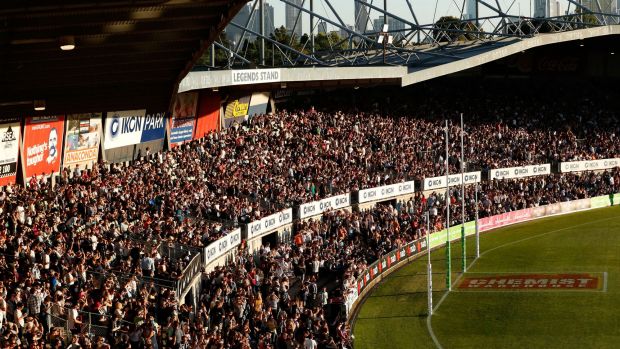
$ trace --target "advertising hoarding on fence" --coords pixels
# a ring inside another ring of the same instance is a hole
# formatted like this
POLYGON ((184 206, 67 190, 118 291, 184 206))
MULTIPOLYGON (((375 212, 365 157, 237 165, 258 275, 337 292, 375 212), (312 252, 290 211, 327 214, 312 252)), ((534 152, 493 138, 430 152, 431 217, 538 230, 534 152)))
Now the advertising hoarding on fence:
POLYGON ((105 134, 104 149, 110 149, 147 142, 164 138, 166 114, 164 112, 147 114, 145 109, 141 110, 107 112, 105 126, 105 134))
POLYGON ((414 184, 413 180, 408 182, 405 182, 361 190, 359 191, 358 200, 359 203, 362 203, 387 199, 392 198, 403 195, 414 193, 414 184))
POLYGON ((186 93, 177 94, 173 108, 170 131, 170 143, 173 147, 193 139, 198 100, 198 92, 188 92, 186 93))
POLYGON ((321 214, 329 210, 335 210, 347 207, 351 205, 350 192, 345 194, 339 195, 331 197, 325 199, 304 204, 299 206, 299 218, 302 219, 321 214))
POLYGON ((215 241, 204 248, 203 255, 203 261, 205 266, 212 262, 226 253, 230 251, 236 247, 241 243, 241 229, 237 229, 223 237, 215 241))
POLYGON ((279 82, 281 79, 281 73, 280 69, 253 69, 249 70, 231 70, 231 81, 232 85, 258 84, 262 83, 266 83, 279 82))
MULTIPOLYGON (((362 272, 356 281, 355 289, 347 289, 348 295, 345 299, 348 312, 352 307, 354 302, 359 298, 374 279, 408 258, 424 251, 428 248, 434 248, 445 244, 447 238, 452 241, 461 238, 461 229, 464 225, 466 236, 475 235, 475 222, 471 221, 450 228, 450 237, 446 236, 446 230, 433 233, 429 236, 430 246, 426 246, 426 238, 420 239, 397 249, 390 251, 362 272)), ((594 208, 611 206, 620 197, 620 193, 592 198, 570 201, 510 212, 490 217, 479 219, 480 231, 485 231, 549 215, 561 214, 594 208)))
POLYGON ((595 171, 608 169, 618 167, 620 166, 620 158, 610 158, 608 159, 591 160, 585 161, 580 161, 564 162, 560 163, 560 172, 564 173, 569 172, 591 171, 595 171))
POLYGON ((407 258, 423 252, 427 250, 426 238, 421 238, 392 251, 382 257, 367 268, 356 281, 356 289, 349 289, 350 296, 346 298, 347 306, 348 310, 362 292, 365 289, 370 285, 368 284, 383 274, 389 271, 400 263, 407 260, 407 258))
POLYGON ((532 165, 519 167, 515 167, 495 169, 489 170, 489 180, 498 179, 514 179, 528 177, 532 176, 547 175, 551 173, 551 164, 542 164, 540 165, 532 165))
POLYGON ((21 127, 19 118, 14 118, 4 121, 0 126, 0 186, 4 186, 15 183, 16 179, 20 134, 21 127))
POLYGON ((66 123, 67 125, 65 134, 64 155, 63 168, 72 168, 78 165, 82 168, 91 168, 93 164, 98 160, 100 139, 101 139, 101 113, 87 113, 83 114, 73 114, 67 115, 66 123))
POLYGON ((273 231, 281 227, 293 223, 293 212, 292 208, 290 208, 263 218, 259 220, 246 224, 246 234, 245 238, 248 240, 259 237, 265 234, 273 231))
POLYGON ((64 122, 65 118, 62 114, 61 116, 41 116, 27 117, 24 130, 24 151, 22 155, 22 161, 24 172, 24 177, 28 179, 34 176, 49 176, 52 172, 56 173, 60 172, 62 143, 64 134, 64 122))
MULTIPOLYGON (((454 186, 461 185, 461 179, 463 178, 466 185, 470 184, 479 183, 481 180, 481 171, 473 172, 464 173, 463 176, 459 174, 448 175, 449 185, 454 186)), ((439 177, 425 178, 423 182, 423 190, 433 190, 447 187, 446 186, 446 176, 437 176, 439 177)))

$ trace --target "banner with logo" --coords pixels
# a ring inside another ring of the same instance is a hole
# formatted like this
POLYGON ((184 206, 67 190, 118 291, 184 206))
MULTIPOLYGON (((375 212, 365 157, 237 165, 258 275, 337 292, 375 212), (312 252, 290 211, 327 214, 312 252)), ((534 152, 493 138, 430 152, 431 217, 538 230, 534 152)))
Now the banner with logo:
MULTIPOLYGON (((464 173, 463 177, 460 173, 458 174, 449 175, 448 178, 449 186, 456 186, 461 185, 461 179, 463 178, 466 185, 477 183, 481 182, 481 171, 473 172, 464 173)), ((446 176, 437 176, 439 177, 425 178, 424 181, 424 190, 433 190, 447 187, 446 186, 446 176)))
POLYGON ((331 197, 325 199, 304 204, 299 206, 299 218, 302 219, 321 214, 329 210, 335 210, 350 206, 351 204, 350 197, 350 193, 340 195, 331 197))
POLYGON ((489 171, 489 180, 498 179, 512 179, 523 178, 532 176, 547 175, 551 173, 551 164, 542 164, 540 165, 532 165, 519 167, 503 168, 497 169, 493 169, 489 171))
POLYGON ((0 186, 4 186, 15 183, 16 179, 18 155, 19 149, 20 130, 21 128, 19 118, 13 118, 0 123, 0 186))
POLYGON ((170 144, 173 146, 189 141, 193 139, 198 100, 198 92, 188 92, 186 93, 177 94, 174 105, 171 119, 170 138, 170 144))
POLYGON ((204 266, 208 266, 207 265, 236 247, 241 244, 241 229, 237 229, 232 232, 208 245, 208 246, 204 248, 203 255, 203 260, 204 266))
POLYGON ((394 184, 373 188, 361 190, 358 193, 358 203, 363 203, 368 202, 388 199, 397 197, 403 195, 414 193, 414 181, 408 181, 410 182, 405 182, 394 184))
POLYGON ((248 115, 249 107, 251 99, 251 95, 247 96, 243 96, 233 100, 227 104, 224 114, 224 128, 228 128, 235 123, 240 123, 244 121, 246 116, 248 115))
POLYGON ((34 176, 49 176, 52 172, 56 173, 60 172, 62 143, 64 134, 64 122, 65 118, 63 114, 60 116, 41 116, 27 117, 24 130, 24 142, 22 158, 24 173, 24 178, 27 180, 34 176))
POLYGON ((163 139, 165 134, 165 124, 166 116, 165 112, 153 113, 147 114, 145 109, 141 110, 136 110, 109 112, 107 114, 106 120, 104 148, 105 150, 163 139))
POLYGON ((620 158, 612 158, 608 159, 604 159, 583 161, 563 162, 560 165, 560 172, 564 173, 569 172, 591 171, 595 171, 609 169, 614 168, 620 166, 620 158))
POLYGON ((98 160, 99 150, 99 146, 101 135, 101 113, 88 113, 84 114, 73 114, 67 115, 64 150, 64 155, 63 168, 73 168, 78 165, 82 168, 91 168, 93 164, 98 160))
POLYGON ((281 227, 293 223, 293 212, 292 208, 290 208, 285 210, 271 215, 263 218, 259 220, 246 224, 245 231, 245 240, 250 240, 262 236, 275 230, 281 227))
POLYGON ((249 106, 248 113, 249 116, 264 114, 267 112, 267 108, 269 103, 270 95, 267 91, 264 93, 253 93, 251 98, 251 102, 249 106))

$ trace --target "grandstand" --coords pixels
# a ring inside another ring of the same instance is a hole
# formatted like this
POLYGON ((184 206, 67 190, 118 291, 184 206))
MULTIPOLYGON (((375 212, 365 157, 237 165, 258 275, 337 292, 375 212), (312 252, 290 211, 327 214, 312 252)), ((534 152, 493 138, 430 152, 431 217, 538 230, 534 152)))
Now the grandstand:
MULTIPOLYGON (((244 27, 233 17, 240 11, 265 12, 264 1, 208 0, 186 1, 139 0, 103 2, 9 2, 0 8, 0 18, 4 18, 0 109, 0 348, 341 348, 410 347, 415 335, 421 347, 477 347, 487 338, 496 346, 518 347, 520 336, 501 342, 502 330, 483 340, 451 333, 463 317, 431 313, 444 301, 456 309, 470 306, 466 286, 532 278, 527 269, 508 271, 516 255, 492 258, 484 253, 557 229, 578 232, 577 226, 591 224, 593 233, 607 238, 612 246, 592 247, 594 264, 552 255, 566 264, 550 262, 533 280, 566 279, 562 267, 588 290, 609 294, 608 303, 594 300, 596 310, 613 309, 615 225, 596 224, 615 218, 616 193, 620 193, 620 124, 618 114, 618 15, 571 2, 566 15, 525 16, 498 3, 493 16, 466 16, 462 7, 456 22, 448 17, 422 26, 411 7, 412 20, 363 0, 358 3, 365 11, 403 22, 396 33, 344 27, 350 46, 320 50, 315 47, 315 19, 341 30, 339 10, 326 0, 323 13, 311 4, 285 3, 309 18, 311 50, 266 34, 263 17, 258 26, 248 19, 244 27), (387 331, 380 311, 396 304, 424 322, 387 331), (233 27, 254 35, 254 54, 222 39, 233 27), (267 64, 266 41, 280 52, 280 63, 267 64), (383 300, 402 288, 405 305, 383 300), (421 256, 432 255, 437 274, 426 270, 421 256), (435 292, 420 278, 402 279, 407 272, 430 278, 435 292), (437 268, 438 253, 446 253, 446 268, 437 268), (528 229, 505 226, 537 220, 528 229), (436 306, 426 307, 427 295, 435 295, 436 306), (506 276, 509 272, 527 273, 521 278, 506 276), (391 34, 405 41, 386 43, 391 34), (451 240, 460 250, 449 254, 451 240)), ((569 340, 552 344, 536 334, 528 345, 571 346, 569 340)), ((494 296, 496 311, 505 315, 505 299, 494 296)), ((616 332, 597 343, 602 347, 613 345, 616 332)), ((597 328, 614 331, 612 322, 600 321, 597 328)), ((548 253, 551 245, 528 247, 548 253)))

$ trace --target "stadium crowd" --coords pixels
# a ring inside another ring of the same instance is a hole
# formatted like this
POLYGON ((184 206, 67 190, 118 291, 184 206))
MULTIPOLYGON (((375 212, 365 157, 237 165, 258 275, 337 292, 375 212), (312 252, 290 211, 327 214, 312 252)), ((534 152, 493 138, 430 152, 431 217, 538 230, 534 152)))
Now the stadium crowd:
MULTIPOLYGON (((172 258, 162 253, 161 244, 203 247, 231 231, 220 222, 246 223, 287 207, 344 192, 444 174, 442 151, 445 140, 441 120, 385 116, 362 113, 326 113, 313 111, 258 116, 245 123, 164 153, 152 154, 127 166, 99 164, 89 170, 77 168, 63 170, 54 186, 45 178, 34 178, 26 188, 18 185, 5 187, 0 194, 0 342, 7 347, 98 348, 349 348, 351 340, 345 318, 325 315, 328 298, 344 296, 365 266, 396 247, 426 234, 424 215, 429 210, 433 230, 444 229, 446 200, 442 193, 416 194, 411 200, 362 212, 331 211, 318 220, 296 223, 294 243, 262 247, 257 259, 242 247, 235 262, 204 275, 199 308, 178 304, 177 294, 166 283, 178 279, 195 251, 188 247, 185 255, 172 258), (53 326, 59 322, 74 335, 71 343, 62 343, 63 333, 53 326), (102 329, 99 337, 80 335, 88 325, 102 329), (340 280, 334 288, 329 280, 340 280)), ((582 124, 581 140, 568 128, 546 131, 543 118, 531 116, 525 125, 517 118, 475 119, 468 128, 466 155, 469 170, 558 161, 616 157, 620 152, 616 136, 619 127, 605 122, 582 124)), ((620 175, 617 169, 602 173, 558 174, 515 180, 485 182, 480 185, 478 207, 481 217, 551 203, 614 193, 619 191, 620 175)), ((453 151, 448 162, 455 172, 459 166, 459 127, 450 126, 453 151)), ((460 213, 460 187, 451 189, 452 225, 464 220, 460 213)), ((466 220, 473 219, 476 209, 473 186, 466 190, 466 220)), ((560 115, 554 123, 570 124, 567 116, 560 115)))

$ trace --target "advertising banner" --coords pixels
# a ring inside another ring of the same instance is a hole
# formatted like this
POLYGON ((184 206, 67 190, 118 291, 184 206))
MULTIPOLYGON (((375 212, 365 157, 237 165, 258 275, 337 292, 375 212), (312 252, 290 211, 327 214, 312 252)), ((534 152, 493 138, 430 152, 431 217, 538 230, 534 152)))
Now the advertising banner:
POLYGON ((243 122, 248 114, 251 96, 244 96, 233 100, 227 104, 224 114, 224 127, 228 128, 235 123, 239 123, 243 122))
POLYGON ((160 113, 146 114, 146 110, 116 111, 107 113, 105 124, 105 134, 104 148, 105 150, 146 142, 163 138, 165 131, 165 113, 160 113))
POLYGON ((608 207, 617 204, 620 198, 620 194, 610 194, 612 195, 607 195, 590 198, 590 202, 591 208, 597 208, 608 207))
POLYGON ((249 240, 262 236, 279 228, 288 224, 291 224, 293 220, 292 208, 290 208, 285 210, 271 215, 263 218, 259 220, 246 224, 246 239, 249 240))
POLYGON ((173 108, 173 111, 171 119, 170 144, 173 146, 189 141, 193 140, 196 111, 197 113, 198 96, 198 92, 189 92, 183 93, 177 95, 173 108))
POLYGON ((196 128, 194 134, 194 139, 204 138, 206 135, 219 129, 220 115, 220 96, 214 92, 205 92, 201 92, 196 122, 196 128))
POLYGON ((19 118, 14 118, 0 123, 0 186, 4 186, 15 183, 16 178, 20 133, 20 123, 19 118))
POLYGON ((394 184, 373 188, 368 189, 360 190, 358 194, 358 202, 362 203, 393 198, 403 195, 409 194, 414 192, 414 181, 408 181, 410 182, 405 182, 394 184))
POLYGON ((542 164, 540 165, 532 165, 519 167, 503 168, 497 169, 493 169, 489 171, 489 180, 498 179, 512 179, 530 177, 530 176, 547 175, 551 173, 551 164, 542 164))
POLYGON ((98 160, 99 150, 99 146, 101 135, 101 113, 88 113, 84 114, 73 114, 67 115, 65 140, 64 151, 64 155, 63 168, 72 168, 78 165, 82 168, 91 168, 93 164, 98 160))
POLYGON ((350 197, 350 193, 340 195, 331 197, 325 199, 304 204, 299 206, 299 218, 302 219, 321 214, 329 210, 335 210, 350 206, 351 204, 350 197))
POLYGON ((232 232, 221 238, 215 241, 203 249, 203 257, 204 265, 206 266, 215 260, 236 247, 241 243, 241 229, 237 229, 232 232))
POLYGON ((57 173, 60 171, 62 143, 64 132, 64 116, 36 116, 26 118, 24 133, 24 153, 22 157, 24 172, 24 176, 26 180, 34 176, 49 176, 52 172, 57 173))
POLYGON ((258 84, 263 83, 279 82, 281 79, 281 74, 280 69, 253 69, 249 70, 231 70, 231 79, 232 85, 258 84))
POLYGON ((569 172, 591 171, 595 171, 608 169, 618 167, 620 166, 620 158, 612 158, 608 159, 604 159, 583 161, 563 162, 560 165, 560 172, 564 173, 569 172))
POLYGON ((507 225, 516 223, 526 221, 532 218, 532 208, 520 210, 483 218, 479 219, 479 231, 481 232, 493 229, 507 225))
MULTIPOLYGON (((446 186, 446 176, 437 176, 439 177, 425 178, 424 181, 424 190, 433 190, 447 187, 446 186)), ((481 180, 481 171, 473 172, 464 173, 463 176, 464 182, 466 185, 470 184, 479 183, 481 180)), ((456 186, 461 185, 461 181, 462 177, 460 173, 459 174, 448 175, 449 186, 456 186)))
MULTIPOLYGON (((438 232, 432 233, 429 238, 430 242, 430 248, 434 248, 445 243, 447 238, 447 230, 445 229, 438 232)), ((451 241, 459 239, 461 236, 461 229, 462 225, 458 225, 451 227, 449 233, 450 233, 449 240, 451 241)), ((465 230, 465 236, 475 235, 475 222, 471 221, 464 224, 465 230)))

